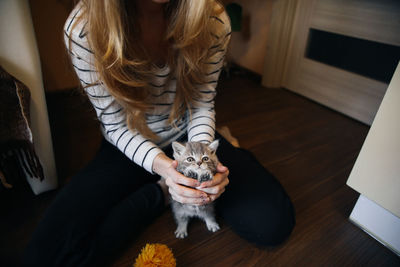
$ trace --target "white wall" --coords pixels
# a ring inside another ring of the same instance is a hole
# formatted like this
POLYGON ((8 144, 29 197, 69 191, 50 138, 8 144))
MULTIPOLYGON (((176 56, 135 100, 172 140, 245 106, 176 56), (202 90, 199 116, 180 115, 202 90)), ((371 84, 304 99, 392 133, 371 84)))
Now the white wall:
POLYGON ((246 24, 242 28, 245 32, 233 32, 229 49, 228 58, 238 64, 261 75, 262 75, 264 67, 265 56, 267 44, 268 33, 272 11, 273 0, 237 0, 235 1, 224 1, 225 3, 230 2, 234 2, 242 6, 243 10, 243 18, 244 22, 249 21, 249 32, 246 32, 246 24))

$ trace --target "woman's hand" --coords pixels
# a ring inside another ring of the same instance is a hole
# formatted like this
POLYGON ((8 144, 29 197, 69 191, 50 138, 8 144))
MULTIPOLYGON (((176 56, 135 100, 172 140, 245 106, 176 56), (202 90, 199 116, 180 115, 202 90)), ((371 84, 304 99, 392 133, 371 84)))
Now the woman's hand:
POLYGON ((217 168, 217 173, 216 173, 211 181, 203 182, 200 186, 196 188, 208 194, 209 199, 210 200, 206 203, 214 201, 216 199, 225 191, 225 187, 229 184, 229 180, 228 178, 229 172, 228 168, 224 166, 220 163, 218 163, 217 168))
POLYGON ((212 200, 208 197, 207 193, 200 190, 194 189, 200 186, 200 184, 196 179, 188 178, 176 171, 177 163, 168 157, 164 154, 158 154, 153 163, 153 171, 160 175, 161 177, 165 179, 165 182, 169 189, 168 189, 171 196, 175 201, 186 204, 204 205, 212 200))

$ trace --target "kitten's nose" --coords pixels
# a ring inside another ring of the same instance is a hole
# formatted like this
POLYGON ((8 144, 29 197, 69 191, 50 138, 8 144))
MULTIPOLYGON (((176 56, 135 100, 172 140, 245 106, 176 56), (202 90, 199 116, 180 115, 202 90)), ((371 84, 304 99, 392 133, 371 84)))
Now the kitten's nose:
POLYGON ((198 167, 199 166, 203 163, 200 161, 198 162, 197 163, 198 167))

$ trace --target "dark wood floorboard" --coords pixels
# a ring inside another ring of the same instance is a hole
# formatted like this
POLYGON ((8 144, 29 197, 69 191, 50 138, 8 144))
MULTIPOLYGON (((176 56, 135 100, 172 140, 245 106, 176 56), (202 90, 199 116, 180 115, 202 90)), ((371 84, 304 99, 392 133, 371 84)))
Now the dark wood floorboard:
MULTIPOLYGON (((297 223, 293 233, 285 243, 275 248, 261 248, 242 240, 220 219, 222 229, 216 233, 211 233, 206 230, 204 223, 195 220, 189 226, 189 237, 178 241, 174 236, 175 224, 169 209, 137 237, 126 250, 121 253, 113 266, 131 266, 143 246, 147 243, 165 243, 172 249, 179 266, 364 266, 400 266, 400 259, 349 221, 348 217, 359 195, 345 184, 368 131, 367 126, 284 89, 269 89, 261 87, 257 81, 245 75, 234 75, 221 81, 216 105, 218 126, 228 126, 243 147, 252 151, 262 164, 274 174, 284 186, 295 205, 297 223)), ((47 95, 55 152, 61 186, 68 182, 69 178, 87 163, 95 153, 101 139, 97 123, 86 99, 77 92, 68 91, 47 95)), ((58 190, 34 197, 25 183, 21 182, 14 191, 0 191, 0 207, 2 211, 0 225, 0 266, 12 266, 16 264, 33 230, 58 190)))

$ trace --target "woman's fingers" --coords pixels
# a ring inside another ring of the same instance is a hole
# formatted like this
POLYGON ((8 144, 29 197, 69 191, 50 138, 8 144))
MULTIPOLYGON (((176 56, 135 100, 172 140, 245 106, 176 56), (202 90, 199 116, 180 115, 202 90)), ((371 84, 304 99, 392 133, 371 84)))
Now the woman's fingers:
POLYGON ((169 188, 173 190, 176 194, 183 196, 181 197, 199 198, 203 197, 207 197, 207 194, 199 190, 198 190, 181 185, 176 183, 171 179, 166 179, 166 183, 169 188))
MULTIPOLYGON (((224 191, 226 186, 229 184, 229 180, 228 177, 224 177, 219 183, 213 186, 209 187, 197 188, 200 190, 206 193, 211 194, 219 194, 223 192, 221 191, 224 191)), ((217 176, 218 174, 214 175, 217 176)))
POLYGON ((225 187, 230 183, 228 178, 229 172, 228 168, 222 165, 223 164, 218 164, 217 168, 217 172, 211 181, 204 182, 201 184, 196 180, 185 176, 176 171, 177 163, 176 161, 173 161, 168 171, 168 174, 166 178, 166 184, 169 188, 169 192, 173 200, 182 203, 187 204, 202 205, 210 203, 216 199, 225 191, 225 187))
POLYGON ((172 199, 178 202, 186 204, 201 205, 206 203, 209 199, 206 193, 199 190, 193 188, 200 185, 199 181, 186 177, 175 170, 176 166, 176 161, 174 161, 171 166, 173 167, 169 170, 169 174, 166 180, 166 185, 168 186, 170 195, 171 195, 172 199))
POLYGON ((209 199, 208 203, 213 201, 219 197, 225 190, 225 188, 229 183, 229 177, 228 179, 229 172, 228 168, 219 163, 217 166, 217 172, 214 176, 212 180, 202 183, 201 186, 200 186, 196 188, 208 194, 209 199))
POLYGON ((170 196, 171 194, 172 199, 178 202, 185 204, 202 205, 207 204, 210 200, 210 198, 206 196, 204 197, 187 197, 182 195, 175 192, 173 188, 170 187, 169 190, 170 196))
POLYGON ((199 186, 200 184, 197 180, 185 177, 185 176, 180 173, 176 171, 177 162, 175 161, 173 161, 171 167, 173 167, 169 169, 169 173, 168 177, 172 179, 174 183, 184 185, 190 187, 194 187, 192 188, 199 186))
POLYGON ((221 192, 220 190, 219 193, 215 194, 210 194, 209 197, 210 201, 208 202, 213 202, 215 200, 220 197, 220 196, 225 190, 225 188, 222 188, 221 192))
POLYGON ((222 165, 220 162, 217 164, 217 172, 222 173, 227 172, 225 171, 229 171, 227 167, 222 165))
MULTIPOLYGON (((196 188, 201 189, 211 187, 213 187, 224 182, 224 181, 228 179, 229 171, 228 168, 219 163, 217 166, 217 172, 214 176, 212 180, 206 182, 200 183, 202 184, 198 187, 196 188)), ((225 184, 225 187, 229 182, 229 179, 228 181, 228 183, 225 184)))
POLYGON ((201 190, 207 188, 213 187, 225 182, 226 182, 225 186, 226 185, 230 182, 229 181, 228 177, 229 171, 225 173, 219 173, 215 174, 212 180, 205 182, 201 183, 201 185, 197 187, 196 188, 201 190))

